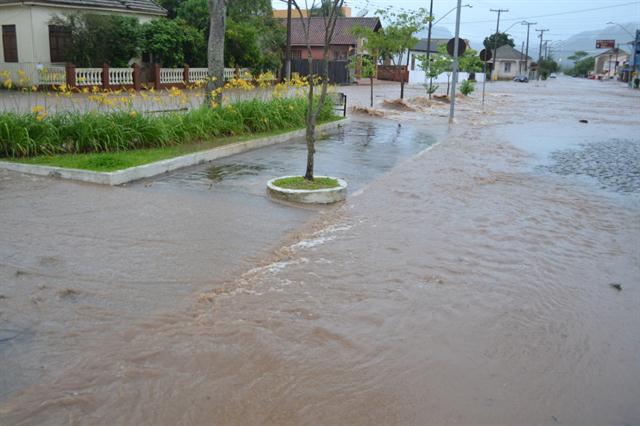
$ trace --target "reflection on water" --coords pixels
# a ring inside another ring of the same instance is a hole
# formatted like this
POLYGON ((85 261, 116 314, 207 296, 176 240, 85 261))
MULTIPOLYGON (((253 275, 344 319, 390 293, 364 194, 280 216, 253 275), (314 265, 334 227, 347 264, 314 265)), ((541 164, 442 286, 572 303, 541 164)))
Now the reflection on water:
POLYGON ((223 165, 217 165, 210 167, 207 171, 207 177, 214 182, 220 182, 226 179, 236 179, 241 176, 254 176, 266 168, 264 166, 257 164, 225 164, 223 165))
MULTIPOLYGON (((437 141, 435 135, 415 126, 402 126, 396 123, 381 120, 377 122, 369 121, 352 121, 337 131, 322 135, 317 143, 315 160, 316 174, 336 176, 347 180, 351 191, 357 190, 380 174, 386 172, 401 160, 416 154, 437 141)), ((265 182, 274 177, 295 174, 303 174, 306 163, 307 148, 304 139, 297 140, 260 149, 173 172, 166 176, 156 179, 156 184, 178 188, 206 188, 214 191, 234 187, 256 194, 264 192, 265 182)))

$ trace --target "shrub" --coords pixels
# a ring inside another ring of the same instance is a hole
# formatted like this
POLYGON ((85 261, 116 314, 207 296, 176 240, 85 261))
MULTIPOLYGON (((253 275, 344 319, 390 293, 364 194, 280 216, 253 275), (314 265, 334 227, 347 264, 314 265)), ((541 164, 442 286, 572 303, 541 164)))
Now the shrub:
MULTIPOLYGON (((175 112, 158 115, 150 114, 140 114, 134 111, 92 112, 87 113, 69 112, 49 116, 42 108, 35 108, 31 114, 0 113, 0 157, 10 158, 72 153, 113 152, 190 143, 214 138, 284 130, 304 127, 307 108, 306 98, 280 98, 267 101, 250 100, 215 108, 199 108, 184 112, 175 112)), ((321 122, 334 118, 332 105, 327 100, 319 118, 321 122)))
POLYGON ((475 89, 473 83, 468 80, 464 80, 461 84, 460 88, 460 92, 464 95, 467 96, 472 93, 475 89))

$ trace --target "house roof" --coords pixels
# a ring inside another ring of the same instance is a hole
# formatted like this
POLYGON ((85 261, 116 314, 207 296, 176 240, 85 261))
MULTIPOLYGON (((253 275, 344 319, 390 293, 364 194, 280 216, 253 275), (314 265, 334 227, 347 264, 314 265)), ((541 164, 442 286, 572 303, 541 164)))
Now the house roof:
POLYGON ((78 8, 118 10, 163 16, 167 14, 167 10, 156 3, 152 0, 0 0, 0 5, 19 4, 23 4, 53 6, 70 6, 78 8))
MULTIPOLYGON (((358 26, 371 29, 375 31, 382 27, 378 17, 340 17, 336 19, 336 24, 331 44, 334 45, 356 45, 358 38, 352 34, 353 28, 358 26)), ((325 17, 312 17, 310 21, 309 33, 311 46, 324 46, 325 28, 325 17)), ((291 44, 294 46, 306 46, 306 41, 302 18, 294 18, 291 23, 291 44)), ((286 25, 286 19, 280 21, 286 25)), ((304 22, 305 26, 308 21, 305 18, 304 22)))
POLYGON ((623 49, 619 48, 613 48, 598 54, 594 56, 596 57, 596 58, 607 55, 628 55, 629 53, 623 49))
MULTIPOLYGON (((497 48, 497 55, 498 61, 505 60, 524 60, 525 54, 517 50, 509 45, 505 45, 497 48)), ((529 56, 528 59, 530 61, 533 59, 529 56)), ((492 62, 493 60, 488 61, 492 62)), ((492 52, 493 55, 493 49, 492 52)))

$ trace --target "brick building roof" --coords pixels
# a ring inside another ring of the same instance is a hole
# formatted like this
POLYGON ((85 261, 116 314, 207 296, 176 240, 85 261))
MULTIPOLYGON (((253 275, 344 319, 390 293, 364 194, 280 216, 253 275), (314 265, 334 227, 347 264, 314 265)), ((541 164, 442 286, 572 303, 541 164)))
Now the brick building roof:
MULTIPOLYGON (((336 24, 331 44, 334 45, 349 45, 353 46, 357 45, 357 37, 352 34, 352 29, 358 26, 368 28, 375 31, 382 27, 379 18, 373 17, 340 17, 336 19, 336 24)), ((310 22, 310 26, 309 30, 311 46, 324 46, 325 28, 325 18, 321 17, 313 17, 310 22)), ((302 20, 299 18, 292 19, 291 36, 291 42, 292 46, 306 46, 306 39, 302 20)), ((286 19, 279 21, 286 26, 286 19)), ((304 24, 309 22, 305 19, 304 24)))

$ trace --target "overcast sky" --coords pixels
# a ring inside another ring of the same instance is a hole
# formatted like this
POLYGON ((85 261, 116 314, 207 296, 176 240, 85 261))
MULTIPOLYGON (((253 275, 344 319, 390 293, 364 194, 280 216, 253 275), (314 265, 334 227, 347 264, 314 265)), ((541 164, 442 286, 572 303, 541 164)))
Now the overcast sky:
MULTIPOLYGON (((584 31, 601 29, 607 27, 606 23, 610 21, 625 23, 633 22, 640 26, 640 1, 620 0, 463 0, 462 4, 471 4, 473 8, 462 8, 461 36, 471 40, 474 45, 481 43, 484 38, 495 31, 497 13, 490 12, 490 9, 508 9, 509 11, 501 15, 500 31, 510 28, 508 32, 513 36, 518 48, 526 36, 526 26, 518 24, 524 19, 539 23, 530 29, 535 38, 534 28, 549 29, 544 39, 557 40, 564 40, 577 33, 584 31)), ((414 10, 420 7, 429 8, 429 0, 346 0, 345 3, 353 9, 355 15, 362 10, 368 10, 371 16, 376 9, 392 6, 398 10, 414 10)), ((437 20, 457 5, 456 0, 434 0, 434 16, 437 20)), ((455 28, 455 12, 452 12, 437 25, 447 27, 452 34, 455 28)), ((286 8, 286 4, 280 0, 273 0, 275 8, 286 8)), ((305 0, 299 0, 302 4, 305 0)))

